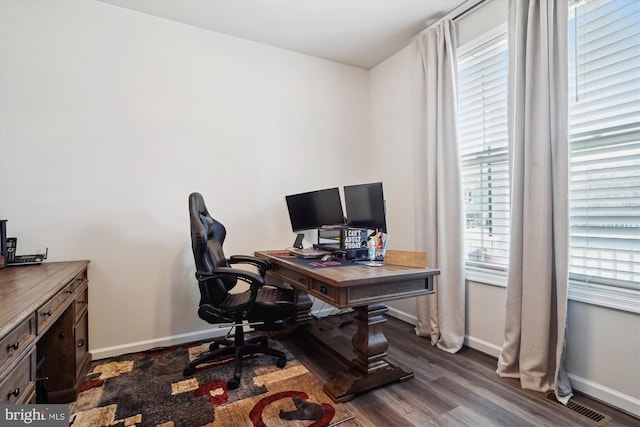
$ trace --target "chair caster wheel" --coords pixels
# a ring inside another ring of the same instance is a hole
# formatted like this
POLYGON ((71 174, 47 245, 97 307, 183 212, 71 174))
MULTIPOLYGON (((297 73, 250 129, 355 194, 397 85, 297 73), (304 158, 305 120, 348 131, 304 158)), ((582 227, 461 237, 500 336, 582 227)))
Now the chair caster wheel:
POLYGON ((185 376, 185 377, 193 375, 195 372, 195 368, 188 367, 183 370, 183 376, 185 376))
POLYGON ((227 381, 227 386, 229 391, 230 390, 237 389, 239 387, 240 383, 240 379, 235 377, 227 381))
POLYGON ((279 368, 284 368, 286 365, 286 361, 287 363, 286 357, 281 357, 280 359, 279 357, 276 363, 276 366, 279 368))

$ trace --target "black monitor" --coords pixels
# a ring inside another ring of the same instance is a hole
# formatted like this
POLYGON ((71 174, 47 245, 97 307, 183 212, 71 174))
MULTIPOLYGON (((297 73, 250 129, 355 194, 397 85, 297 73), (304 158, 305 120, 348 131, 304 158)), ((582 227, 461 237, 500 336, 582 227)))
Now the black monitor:
POLYGON ((335 188, 319 190, 285 196, 291 222, 293 232, 304 230, 320 228, 324 226, 339 225, 344 225, 344 215, 339 190, 336 186, 335 188))
POLYGON ((347 217, 347 224, 351 227, 358 228, 379 229, 386 233, 385 203, 384 199, 382 182, 354 185, 344 187, 344 193, 347 217))

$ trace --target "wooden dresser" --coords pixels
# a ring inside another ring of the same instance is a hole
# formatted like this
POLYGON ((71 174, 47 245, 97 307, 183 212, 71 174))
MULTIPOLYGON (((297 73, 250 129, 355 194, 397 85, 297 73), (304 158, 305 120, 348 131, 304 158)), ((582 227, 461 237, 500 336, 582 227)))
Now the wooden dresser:
POLYGON ((40 265, 8 267, 0 270, 0 404, 29 403, 66 403, 75 400, 80 386, 83 382, 91 361, 91 355, 88 349, 88 279, 87 272, 89 260, 44 263, 40 265), (39 380, 38 392, 36 397, 36 380, 39 380))

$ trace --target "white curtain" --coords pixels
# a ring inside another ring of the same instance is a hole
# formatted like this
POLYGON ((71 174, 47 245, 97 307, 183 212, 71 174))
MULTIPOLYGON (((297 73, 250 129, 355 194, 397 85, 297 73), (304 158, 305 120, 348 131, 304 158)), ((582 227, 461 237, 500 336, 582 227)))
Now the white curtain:
POLYGON ((452 353, 457 352, 463 345, 465 329, 465 302, 462 186, 459 162, 456 124, 457 104, 456 80, 457 76, 455 32, 452 21, 446 20, 431 28, 415 39, 412 46, 415 60, 413 87, 414 91, 414 137, 416 224, 416 248, 427 253, 428 264, 442 270, 435 282, 436 294, 418 298, 417 323, 415 330, 418 335, 430 337, 433 345, 452 353))
POLYGON ((510 74, 509 93, 509 128, 511 187, 511 234, 509 267, 506 300, 505 340, 496 371, 503 377, 519 378, 523 388, 539 391, 555 390, 557 399, 565 404, 571 396, 571 386, 563 365, 567 303, 568 269, 568 139, 567 24, 568 0, 510 0, 508 24, 510 74))

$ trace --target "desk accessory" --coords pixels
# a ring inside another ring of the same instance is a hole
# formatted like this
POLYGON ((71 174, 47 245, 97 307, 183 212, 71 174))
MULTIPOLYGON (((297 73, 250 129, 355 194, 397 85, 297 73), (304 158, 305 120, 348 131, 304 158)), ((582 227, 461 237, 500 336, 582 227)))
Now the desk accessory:
POLYGON ((426 252, 401 251, 402 250, 387 250, 385 254, 385 264, 404 266, 410 267, 427 268, 427 256, 426 252))

